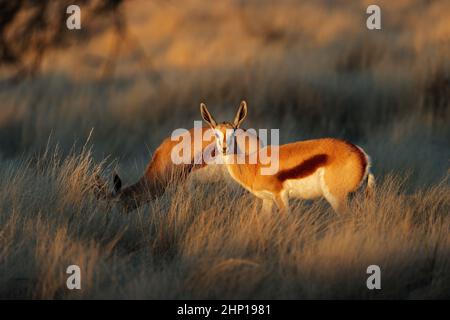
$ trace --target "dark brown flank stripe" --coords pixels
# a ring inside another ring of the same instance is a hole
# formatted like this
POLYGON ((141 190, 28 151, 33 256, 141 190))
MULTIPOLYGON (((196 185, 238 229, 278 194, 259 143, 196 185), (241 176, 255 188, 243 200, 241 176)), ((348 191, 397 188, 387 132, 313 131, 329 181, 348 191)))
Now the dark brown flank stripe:
POLYGON ((366 158, 364 154, 358 147, 351 143, 345 140, 341 140, 345 143, 351 148, 353 152, 355 152, 358 156, 360 160, 360 166, 361 174, 360 179, 363 179, 366 169, 366 167, 368 164, 366 158))
POLYGON ((306 160, 300 164, 290 169, 285 170, 281 171, 277 174, 277 178, 282 182, 289 179, 296 179, 303 178, 312 174, 320 167, 324 166, 328 160, 328 156, 325 154, 318 154, 306 160))

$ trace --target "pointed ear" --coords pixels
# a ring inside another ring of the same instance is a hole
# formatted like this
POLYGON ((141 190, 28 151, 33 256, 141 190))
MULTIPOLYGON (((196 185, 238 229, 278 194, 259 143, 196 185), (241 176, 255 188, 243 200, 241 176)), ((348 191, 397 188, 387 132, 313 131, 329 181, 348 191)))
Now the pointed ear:
POLYGON ((241 123, 246 118, 247 114, 247 103, 244 101, 242 101, 236 115, 233 123, 236 128, 239 128, 241 123))
POLYGON ((202 117, 206 123, 207 122, 213 129, 217 124, 217 123, 209 112, 205 104, 201 102, 200 106, 200 110, 202 117))
POLYGON ((114 191, 116 194, 120 191, 122 186, 122 182, 120 178, 116 172, 115 172, 113 177, 114 191))

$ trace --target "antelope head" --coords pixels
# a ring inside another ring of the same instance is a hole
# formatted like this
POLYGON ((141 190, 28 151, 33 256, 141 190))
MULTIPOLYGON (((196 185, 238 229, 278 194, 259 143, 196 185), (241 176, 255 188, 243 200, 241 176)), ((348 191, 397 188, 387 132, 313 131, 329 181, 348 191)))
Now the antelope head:
POLYGON ((107 183, 98 175, 95 176, 95 181, 93 187, 94 194, 98 200, 107 200, 112 201, 117 200, 121 191, 122 185, 122 181, 118 174, 114 171, 113 178, 113 189, 110 193, 109 188, 107 183))
POLYGON ((213 117, 208 110, 205 104, 201 102, 200 110, 202 117, 207 124, 214 130, 216 141, 217 149, 222 155, 226 155, 230 152, 237 151, 235 146, 236 140, 237 129, 239 129, 241 124, 245 118, 247 114, 247 103, 244 101, 242 101, 236 114, 235 118, 233 122, 226 122, 218 123, 213 117))

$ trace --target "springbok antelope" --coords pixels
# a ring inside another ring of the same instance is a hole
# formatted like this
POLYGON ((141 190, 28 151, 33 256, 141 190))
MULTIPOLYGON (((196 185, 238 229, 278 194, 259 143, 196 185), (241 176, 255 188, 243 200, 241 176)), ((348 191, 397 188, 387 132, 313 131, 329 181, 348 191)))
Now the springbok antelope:
MULTIPOLYGON (((236 158, 244 146, 238 146, 234 133, 240 126, 247 114, 247 102, 242 101, 233 122, 217 123, 203 103, 199 106, 203 120, 215 131, 216 142, 218 151, 222 153, 228 171, 233 179, 257 197, 263 200, 263 211, 271 211, 274 201, 282 213, 290 209, 288 201, 290 197, 305 199, 324 197, 337 213, 343 213, 346 209, 348 195, 358 189, 364 182, 368 183, 366 191, 370 193, 374 186, 374 177, 370 172, 370 158, 360 147, 343 140, 332 138, 327 138, 303 141, 280 145, 278 151, 278 169, 276 173, 271 175, 264 175, 260 173, 264 166, 259 160, 254 163, 239 163, 236 158)), ((269 148, 264 151, 268 154, 276 150, 269 145, 263 148, 269 148)))
MULTIPOLYGON (((106 184, 101 178, 97 176, 94 188, 97 198, 104 199, 120 205, 124 211, 132 211, 150 200, 161 196, 172 181, 181 182, 193 171, 205 167, 206 165, 204 158, 199 156, 199 153, 203 153, 208 147, 215 145, 214 140, 214 135, 210 133, 210 139, 207 138, 206 131, 211 129, 207 127, 201 127, 201 132, 205 139, 202 139, 200 150, 195 150, 194 145, 194 139, 191 140, 191 151, 191 160, 189 163, 175 164, 171 161, 171 151, 178 142, 171 139, 170 137, 165 139, 155 151, 151 160, 148 164, 142 177, 136 183, 122 189, 122 179, 115 173, 113 178, 114 190, 109 192, 106 184), (202 161, 198 164, 195 164, 196 157, 202 161)), ((194 135, 195 128, 189 129, 189 134, 194 135)))

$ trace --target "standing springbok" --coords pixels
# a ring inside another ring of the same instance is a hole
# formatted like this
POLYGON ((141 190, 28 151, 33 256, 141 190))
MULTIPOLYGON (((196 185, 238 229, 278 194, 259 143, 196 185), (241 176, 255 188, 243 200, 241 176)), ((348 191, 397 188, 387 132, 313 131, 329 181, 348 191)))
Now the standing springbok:
MULTIPOLYGON (((171 139, 171 137, 166 138, 155 151, 151 160, 148 164, 142 177, 136 183, 122 189, 122 181, 118 175, 114 174, 113 180, 114 190, 109 193, 107 185, 101 178, 97 176, 94 188, 97 198, 104 199, 113 203, 119 204, 124 211, 131 211, 135 209, 149 201, 162 195, 171 182, 175 183, 179 183, 185 179, 193 171, 207 166, 203 157, 199 155, 212 145, 214 147, 214 134, 207 135, 205 132, 211 130, 209 127, 201 127, 201 136, 206 138, 201 141, 199 150, 194 149, 195 140, 191 139, 191 150, 195 150, 191 154, 189 163, 175 164, 172 162, 171 155, 172 149, 176 146, 178 142, 171 139), (197 164, 195 162, 196 157, 202 161, 197 164)), ((194 135, 195 128, 189 129, 189 134, 194 135)), ((212 150, 213 154, 216 151, 212 150)))
MULTIPOLYGON (((222 154, 228 171, 233 179, 257 197, 263 200, 263 211, 271 211, 273 203, 276 203, 281 212, 289 210, 288 197, 307 199, 324 197, 338 214, 346 211, 348 195, 358 189, 367 180, 367 191, 370 192, 374 186, 374 177, 370 172, 370 158, 361 148, 346 141, 333 138, 327 138, 303 141, 280 145, 278 151, 278 171, 271 175, 264 175, 260 173, 264 166, 259 160, 254 163, 238 163, 237 158, 239 151, 247 147, 237 145, 235 133, 247 115, 247 102, 242 101, 233 122, 217 123, 208 110, 205 104, 201 103, 200 108, 202 118, 215 132, 217 148, 222 154)), ((265 154, 269 154, 276 149, 268 145, 265 154)))

